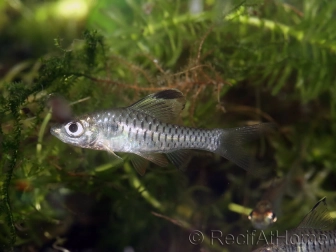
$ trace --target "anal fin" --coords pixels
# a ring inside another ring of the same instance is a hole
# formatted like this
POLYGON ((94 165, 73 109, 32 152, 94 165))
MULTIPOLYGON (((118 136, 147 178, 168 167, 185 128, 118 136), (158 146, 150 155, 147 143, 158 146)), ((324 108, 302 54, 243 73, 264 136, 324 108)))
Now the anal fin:
POLYGON ((192 151, 190 150, 177 150, 179 151, 175 151, 167 153, 166 154, 166 155, 172 164, 176 167, 182 171, 186 171, 185 170, 192 157, 192 151))
POLYGON ((168 162, 166 158, 163 154, 159 153, 135 153, 129 155, 132 163, 137 172, 142 176, 144 175, 149 164, 149 161, 154 163, 159 166, 164 167, 168 165, 168 162))
POLYGON ((164 154, 158 153, 143 153, 139 152, 141 153, 133 153, 140 156, 147 160, 154 163, 159 166, 163 167, 168 166, 168 162, 164 154))
POLYGON ((139 175, 143 176, 146 172, 146 170, 149 164, 149 161, 139 156, 134 154, 130 154, 129 156, 133 166, 138 173, 139 175))

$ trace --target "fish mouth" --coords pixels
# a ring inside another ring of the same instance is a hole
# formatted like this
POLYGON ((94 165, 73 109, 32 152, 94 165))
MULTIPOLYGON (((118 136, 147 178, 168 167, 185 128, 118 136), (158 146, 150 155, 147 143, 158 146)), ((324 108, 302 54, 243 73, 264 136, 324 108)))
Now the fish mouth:
POLYGON ((61 129, 58 127, 53 127, 50 129, 50 133, 55 136, 58 137, 60 134, 61 129))

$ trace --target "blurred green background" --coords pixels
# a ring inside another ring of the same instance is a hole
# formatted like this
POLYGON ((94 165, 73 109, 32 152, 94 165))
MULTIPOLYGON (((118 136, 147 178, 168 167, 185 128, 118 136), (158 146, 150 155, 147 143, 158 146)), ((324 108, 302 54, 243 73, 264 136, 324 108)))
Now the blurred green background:
POLYGON ((324 0, 226 0, 151 0, 78 0, 36 1, 2 0, 0 4, 0 153, 1 159, 0 246, 5 251, 152 251, 250 251, 257 244, 225 244, 224 236, 251 233, 253 229, 246 215, 261 197, 267 183, 276 176, 289 177, 277 221, 265 234, 273 230, 281 231, 295 227, 318 200, 326 195, 330 210, 336 211, 336 143, 334 139, 336 131, 336 34, 334 26, 336 19, 336 2, 324 0), (48 132, 53 123, 46 102, 50 94, 57 93, 73 103, 72 109, 76 115, 108 108, 127 106, 144 96, 166 88, 177 88, 186 95, 187 104, 181 118, 185 125, 206 128, 226 128, 271 121, 278 125, 278 131, 256 142, 251 149, 251 154, 268 165, 258 177, 254 169, 247 172, 227 160, 207 154, 194 157, 184 174, 173 167, 161 168, 152 164, 145 176, 139 177, 127 159, 123 162, 104 152, 77 148, 64 144, 48 132), (192 230, 201 230, 205 239, 195 245, 189 240, 192 230), (221 230, 223 244, 212 238, 211 230, 221 230))

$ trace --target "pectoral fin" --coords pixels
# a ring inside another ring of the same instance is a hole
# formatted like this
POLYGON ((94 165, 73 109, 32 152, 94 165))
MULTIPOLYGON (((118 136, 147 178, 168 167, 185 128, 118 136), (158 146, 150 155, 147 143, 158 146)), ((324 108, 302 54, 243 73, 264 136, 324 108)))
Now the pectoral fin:
POLYGON ((107 152, 111 154, 115 157, 119 159, 123 159, 121 157, 116 154, 115 153, 112 149, 107 146, 109 145, 103 144, 104 148, 107 152))
POLYGON ((145 113, 160 120, 160 121, 168 123, 175 123, 179 117, 180 113, 184 108, 185 104, 185 99, 182 93, 175 89, 168 89, 149 95, 128 107, 131 109, 145 113))

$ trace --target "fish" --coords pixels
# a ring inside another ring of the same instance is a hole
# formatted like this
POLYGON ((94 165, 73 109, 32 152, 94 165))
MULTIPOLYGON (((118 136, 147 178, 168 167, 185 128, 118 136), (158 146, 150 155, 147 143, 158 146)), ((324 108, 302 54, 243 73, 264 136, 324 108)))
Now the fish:
POLYGON ((178 89, 167 89, 147 96, 127 107, 99 111, 77 117, 66 122, 57 124, 50 129, 50 133, 65 143, 75 146, 97 150, 104 150, 119 158, 115 152, 128 153, 133 166, 140 175, 144 175, 150 161, 163 168, 169 164, 168 160, 179 169, 184 171, 193 154, 193 150, 199 150, 208 151, 219 155, 233 162, 246 170, 250 170, 254 163, 250 156, 244 152, 244 144, 261 136, 274 125, 270 123, 262 123, 254 125, 227 129, 202 129, 182 126, 177 123, 181 112, 184 108, 186 101, 184 95, 178 89))
POLYGON ((265 245, 253 251, 254 252, 290 252, 319 252, 336 251, 336 230, 332 229, 334 223, 327 206, 326 197, 319 200, 311 210, 304 218, 301 222, 298 227, 288 231, 283 235, 276 238, 278 239, 273 238, 272 241, 276 240, 277 241, 265 245))
POLYGON ((248 217, 252 224, 254 228, 264 230, 268 228, 269 226, 277 221, 277 213, 282 198, 285 192, 286 178, 282 178, 275 181, 273 181, 271 185, 263 195, 260 201, 258 201, 254 209, 253 209, 248 217))

